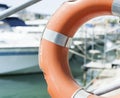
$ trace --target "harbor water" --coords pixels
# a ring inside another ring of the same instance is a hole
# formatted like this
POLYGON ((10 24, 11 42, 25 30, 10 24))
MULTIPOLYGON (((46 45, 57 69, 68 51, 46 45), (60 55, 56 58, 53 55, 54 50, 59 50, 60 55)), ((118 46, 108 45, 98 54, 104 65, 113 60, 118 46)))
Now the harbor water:
POLYGON ((43 74, 39 73, 37 74, 24 75, 6 76, 0 76, 0 98, 50 98, 50 97, 47 92, 47 87, 44 79, 43 74))

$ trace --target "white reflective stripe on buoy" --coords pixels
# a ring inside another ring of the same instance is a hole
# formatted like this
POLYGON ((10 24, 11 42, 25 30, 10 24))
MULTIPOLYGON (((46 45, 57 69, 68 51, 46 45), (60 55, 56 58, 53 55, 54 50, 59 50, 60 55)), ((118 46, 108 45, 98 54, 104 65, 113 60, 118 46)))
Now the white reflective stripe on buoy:
POLYGON ((112 9, 112 14, 115 15, 120 16, 120 0, 113 0, 112 9))
POLYGON ((60 46, 67 47, 69 47, 71 42, 72 38, 70 38, 67 36, 57 32, 47 29, 45 29, 44 33, 42 38, 47 40, 51 42, 60 46))
POLYGON ((79 89, 75 92, 71 98, 88 98, 89 95, 92 95, 86 91, 82 88, 79 89))

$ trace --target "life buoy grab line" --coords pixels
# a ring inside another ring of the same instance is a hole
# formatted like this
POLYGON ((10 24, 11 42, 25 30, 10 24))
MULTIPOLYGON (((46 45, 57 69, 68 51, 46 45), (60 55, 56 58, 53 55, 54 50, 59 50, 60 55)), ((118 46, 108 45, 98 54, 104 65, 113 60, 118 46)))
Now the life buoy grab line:
POLYGON ((66 2, 57 10, 48 23, 43 35, 41 42, 40 50, 40 54, 39 56, 40 58, 39 63, 41 68, 43 72, 48 86, 48 90, 52 98, 93 98, 92 95, 81 89, 81 88, 74 80, 71 74, 68 61, 68 45, 70 38, 72 38, 75 33, 80 26, 87 21, 92 18, 97 16, 106 15, 120 15, 120 0, 73 0, 66 2))

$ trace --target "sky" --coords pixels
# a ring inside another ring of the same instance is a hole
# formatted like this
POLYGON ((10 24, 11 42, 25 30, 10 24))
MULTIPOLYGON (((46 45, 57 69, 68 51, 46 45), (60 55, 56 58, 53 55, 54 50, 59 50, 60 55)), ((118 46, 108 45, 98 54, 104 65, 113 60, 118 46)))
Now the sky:
MULTIPOLYGON (((58 7, 64 2, 68 0, 43 0, 35 4, 30 7, 29 7, 26 9, 32 12, 44 14, 53 14, 58 7)), ((10 6, 15 6, 19 4, 21 4, 29 0, 0 0, 0 3, 8 4, 10 6)))

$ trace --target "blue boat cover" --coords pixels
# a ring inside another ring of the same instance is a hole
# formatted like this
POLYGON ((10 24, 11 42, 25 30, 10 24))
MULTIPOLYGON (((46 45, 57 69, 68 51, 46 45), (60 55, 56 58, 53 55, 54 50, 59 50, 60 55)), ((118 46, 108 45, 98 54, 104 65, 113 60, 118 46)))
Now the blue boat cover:
POLYGON ((20 19, 17 17, 9 17, 2 20, 2 21, 8 24, 12 27, 19 26, 27 26, 24 21, 20 19))

